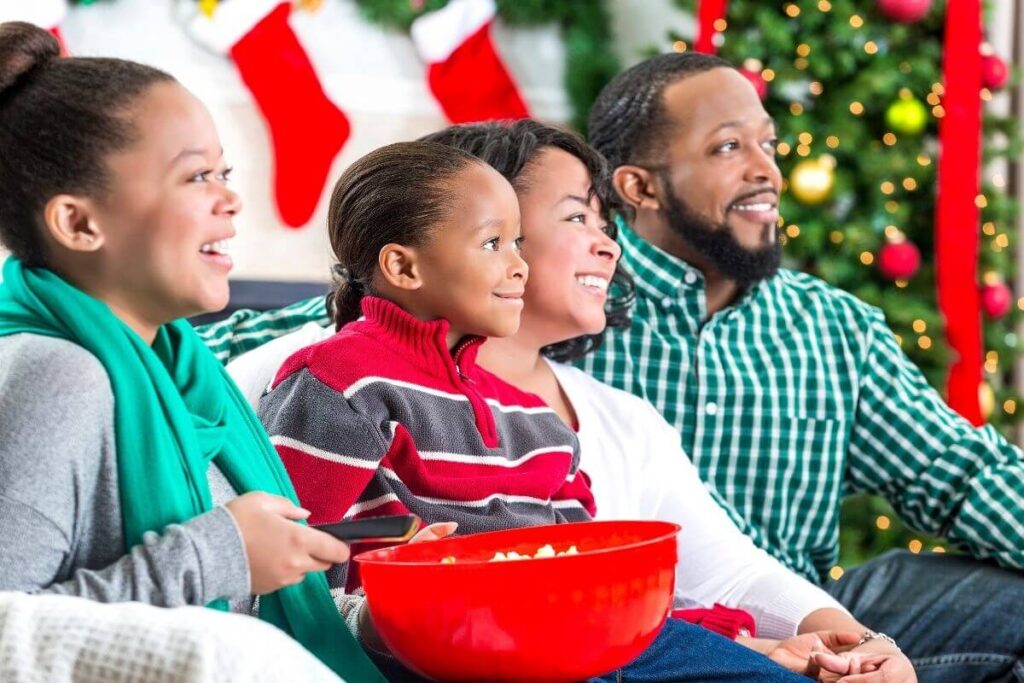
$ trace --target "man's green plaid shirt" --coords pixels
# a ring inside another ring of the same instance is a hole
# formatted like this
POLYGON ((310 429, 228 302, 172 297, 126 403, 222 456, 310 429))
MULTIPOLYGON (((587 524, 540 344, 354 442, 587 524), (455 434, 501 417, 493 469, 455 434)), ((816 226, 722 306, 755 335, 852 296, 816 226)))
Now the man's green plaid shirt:
MULTIPOLYGON (((683 446, 705 478, 751 524, 755 541, 796 571, 820 582, 837 560, 839 508, 843 494, 861 491, 882 495, 913 527, 963 546, 975 557, 991 558, 1007 566, 1024 568, 1024 454, 989 427, 976 429, 948 408, 902 351, 879 311, 811 276, 786 270, 754 286, 740 301, 708 318, 703 279, 700 271, 658 249, 622 225, 619 237, 624 265, 636 278, 637 295, 630 328, 607 333, 603 346, 578 364, 594 377, 648 399, 681 433, 683 446)), ((328 325, 323 299, 315 299, 262 315, 247 310, 199 331, 223 361, 313 320, 328 325)))

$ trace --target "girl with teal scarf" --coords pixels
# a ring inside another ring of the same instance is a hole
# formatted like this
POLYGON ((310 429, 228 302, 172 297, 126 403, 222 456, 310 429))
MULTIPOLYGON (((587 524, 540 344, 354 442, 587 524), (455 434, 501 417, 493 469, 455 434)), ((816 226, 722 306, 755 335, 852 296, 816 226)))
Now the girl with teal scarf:
MULTIPOLYGON (((118 575, 126 600, 144 594, 163 605, 186 604, 196 595, 161 595, 161 579, 138 570, 120 571, 190 521, 219 513, 221 528, 238 536, 226 549, 245 554, 252 592, 260 594, 259 617, 283 629, 347 681, 382 681, 338 615, 321 570, 348 557, 345 545, 296 521, 308 514, 296 506, 293 488, 257 419, 221 367, 182 318, 226 305, 231 262, 223 243, 234 234, 231 220, 241 205, 226 183, 227 172, 213 122, 202 105, 167 74, 132 62, 104 59, 58 59, 58 44, 48 33, 25 24, 2 24, 0 36, 0 240, 10 251, 0 286, 0 389, 21 408, 33 401, 33 389, 10 378, 32 376, 57 385, 69 378, 45 374, 51 363, 10 351, 62 341, 85 351, 101 365, 113 397, 113 443, 95 443, 95 469, 99 469, 103 448, 116 452, 116 503, 120 508, 121 555, 105 566, 76 566, 78 548, 103 539, 71 539, 51 582, 20 586, 19 570, 54 551, 36 535, 0 523, 0 580, 0 588, 88 595, 100 583, 118 575), (217 509, 208 479, 216 472, 241 496, 217 509), (151 581, 147 592, 132 581, 151 581)), ((42 500, 70 500, 79 521, 95 501, 78 500, 74 486, 80 479, 103 479, 92 471, 54 471, 42 482, 18 478, 33 463, 32 436, 45 426, 5 423, 0 448, 0 517, 26 519, 25 510, 44 518, 50 511, 25 492, 35 485, 42 500)), ((57 429, 86 409, 73 392, 57 393, 57 404, 43 407, 57 429)), ((232 595, 215 595, 209 606, 225 610, 232 595)), ((205 557, 203 572, 217 572, 217 558, 205 557)), ((71 526, 70 535, 94 528, 83 523, 71 526)), ((68 445, 88 452, 92 443, 68 445)), ((221 560, 238 566, 236 557, 221 560)))

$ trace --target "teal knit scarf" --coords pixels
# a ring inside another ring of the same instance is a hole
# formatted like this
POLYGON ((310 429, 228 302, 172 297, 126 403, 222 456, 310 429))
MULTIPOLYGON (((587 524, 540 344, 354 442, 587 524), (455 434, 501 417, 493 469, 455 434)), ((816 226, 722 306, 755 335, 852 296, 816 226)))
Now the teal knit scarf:
MULTIPOLYGON (((49 270, 28 268, 11 256, 4 265, 0 296, 0 336, 27 333, 65 339, 86 349, 102 363, 110 379, 114 397, 117 463, 126 550, 142 542, 143 533, 186 521, 213 508, 206 473, 211 459, 239 493, 261 490, 297 501, 292 485, 260 423, 228 375, 185 320, 162 325, 151 347, 115 316, 104 303, 79 290, 49 270)), ((303 582, 260 597, 260 617, 284 630, 343 678, 351 682, 384 681, 346 627, 336 609, 323 573, 310 573, 303 582)), ((224 600, 210 606, 226 610, 224 600)))

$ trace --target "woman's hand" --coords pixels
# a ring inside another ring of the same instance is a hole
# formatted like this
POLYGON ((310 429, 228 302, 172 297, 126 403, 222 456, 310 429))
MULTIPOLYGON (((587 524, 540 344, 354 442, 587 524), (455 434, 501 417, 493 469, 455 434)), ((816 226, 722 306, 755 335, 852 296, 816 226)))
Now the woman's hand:
POLYGON ((262 492, 250 492, 235 498, 225 506, 236 522, 243 540, 250 571, 250 591, 256 594, 271 593, 284 586, 300 583, 308 572, 324 571, 334 564, 345 562, 349 559, 349 547, 328 534, 293 522, 308 518, 310 512, 295 505, 286 498, 262 492))

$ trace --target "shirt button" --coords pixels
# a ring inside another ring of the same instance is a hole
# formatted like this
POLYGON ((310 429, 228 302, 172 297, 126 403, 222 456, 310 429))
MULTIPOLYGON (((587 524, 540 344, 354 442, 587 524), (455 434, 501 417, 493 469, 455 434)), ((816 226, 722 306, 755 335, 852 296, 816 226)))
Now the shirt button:
POLYGON ((697 280, 697 276, 691 272, 687 272, 684 278, 685 283, 690 285, 694 284, 697 280))
POLYGON ((708 415, 713 416, 718 413, 718 407, 716 403, 712 402, 708 402, 705 407, 705 410, 708 415))
POLYGON ((674 299, 670 297, 666 297, 661 302, 664 308, 671 308, 674 303, 674 299))

